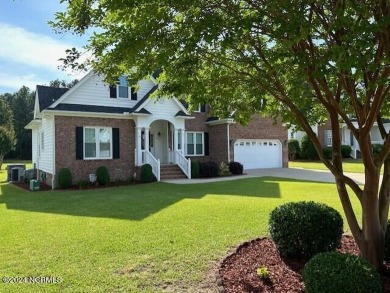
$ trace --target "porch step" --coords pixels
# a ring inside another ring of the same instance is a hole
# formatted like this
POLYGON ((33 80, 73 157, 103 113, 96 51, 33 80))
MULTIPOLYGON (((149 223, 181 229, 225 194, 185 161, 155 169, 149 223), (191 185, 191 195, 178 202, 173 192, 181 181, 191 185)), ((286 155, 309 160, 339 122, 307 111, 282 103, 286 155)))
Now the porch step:
POLYGON ((187 178, 186 176, 179 167, 178 165, 174 164, 171 164, 167 165, 161 165, 161 169, 160 178, 161 180, 174 179, 183 179, 187 178))

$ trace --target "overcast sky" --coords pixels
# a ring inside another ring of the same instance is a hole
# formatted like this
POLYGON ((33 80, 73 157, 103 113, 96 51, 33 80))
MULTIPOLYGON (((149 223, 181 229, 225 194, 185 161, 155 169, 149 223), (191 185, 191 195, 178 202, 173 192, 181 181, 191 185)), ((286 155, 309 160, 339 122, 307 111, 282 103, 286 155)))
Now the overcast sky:
POLYGON ((13 93, 19 89, 24 85, 34 90, 37 84, 47 85, 50 80, 63 79, 70 81, 76 78, 80 79, 85 74, 67 73, 57 68, 60 64, 59 58, 65 57, 65 50, 69 48, 76 47, 80 48, 86 43, 86 38, 82 38, 68 34, 56 34, 48 24, 48 20, 54 20, 55 12, 64 10, 65 6, 59 4, 59 0, 0 0, 0 34, 1 38, 0 45, 0 94, 8 92, 13 93))

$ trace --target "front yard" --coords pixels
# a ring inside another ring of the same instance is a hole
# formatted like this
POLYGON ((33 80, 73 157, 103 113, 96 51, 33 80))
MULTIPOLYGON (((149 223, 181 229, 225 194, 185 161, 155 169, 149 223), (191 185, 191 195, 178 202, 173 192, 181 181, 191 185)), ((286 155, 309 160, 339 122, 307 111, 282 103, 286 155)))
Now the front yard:
MULTIPOLYGON (((320 161, 289 161, 289 167, 294 168, 312 169, 317 170, 328 170, 326 166, 320 161)), ((344 159, 343 164, 344 172, 357 173, 364 173, 364 166, 361 159, 344 159)))
MULTIPOLYGON (((176 185, 164 183, 157 183, 96 190, 31 192, 25 191, 5 182, 6 170, 0 170, 0 263, 0 277, 49 276, 61 278, 60 282, 53 284, 11 284, 0 282, 0 292, 210 292, 207 286, 213 276, 209 272, 226 254, 228 250, 246 240, 267 234, 268 215, 275 207, 289 201, 312 200, 323 202, 342 212, 334 184, 299 181, 266 177, 192 185, 176 185)), ((358 207, 357 201, 352 202, 358 207)))

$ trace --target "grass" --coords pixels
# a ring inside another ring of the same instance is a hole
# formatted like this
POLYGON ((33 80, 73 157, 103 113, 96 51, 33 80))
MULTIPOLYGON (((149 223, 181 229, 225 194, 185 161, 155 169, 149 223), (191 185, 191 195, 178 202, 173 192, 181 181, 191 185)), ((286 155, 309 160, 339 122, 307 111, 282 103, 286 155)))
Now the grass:
MULTIPOLYGON (((0 281, 0 292, 160 292, 164 291, 187 292, 201 292, 213 262, 221 260, 228 250, 244 241, 267 234, 268 214, 277 206, 289 201, 312 200, 328 204, 341 212, 341 208, 334 184, 302 181, 267 177, 191 185, 177 185, 165 183, 155 183, 96 190, 31 192, 22 190, 5 182, 6 171, 0 170, 0 257, 1 261, 0 276, 51 276, 61 278, 62 282, 54 284, 5 284, 0 281)), ((358 208, 357 200, 352 203, 358 208)), ((362 212, 357 211, 359 219, 362 212)))
MULTIPOLYGON (((328 170, 326 166, 320 161, 290 161, 289 163, 289 167, 296 168, 311 169, 324 170, 328 170)), ((364 173, 364 164, 363 166, 362 160, 358 159, 357 160, 353 159, 344 159, 343 164, 344 172, 357 173, 364 173)))

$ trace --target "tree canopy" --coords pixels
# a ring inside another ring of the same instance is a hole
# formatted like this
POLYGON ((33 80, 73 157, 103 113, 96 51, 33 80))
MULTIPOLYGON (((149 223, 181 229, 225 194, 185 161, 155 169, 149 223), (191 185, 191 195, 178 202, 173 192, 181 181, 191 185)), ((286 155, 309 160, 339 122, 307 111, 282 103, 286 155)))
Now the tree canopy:
POLYGON ((120 74, 128 74, 132 83, 151 74, 157 68, 164 69, 158 80, 163 82, 158 94, 186 98, 191 104, 204 103, 210 104, 215 115, 226 116, 233 112, 236 120, 246 122, 255 111, 282 118, 284 122, 297 125, 307 132, 321 159, 335 176, 339 195, 352 232, 364 257, 377 267, 381 265, 390 194, 390 163, 387 159, 390 151, 390 136, 383 123, 383 117, 389 117, 390 105, 390 4, 387 0, 365 1, 350 1, 346 0, 318 1, 296 0, 286 1, 220 0, 185 0, 133 1, 73 0, 68 2, 67 11, 56 13, 56 20, 51 23, 57 30, 81 34, 96 29, 85 48, 93 57, 83 63, 77 63, 81 53, 71 48, 64 60, 66 65, 82 68, 89 67, 105 75, 107 82, 114 82, 120 74), (358 142, 365 167, 366 183, 363 189, 343 173, 341 154, 341 137, 339 129, 344 123, 358 142), (310 125, 323 122, 328 119, 332 122, 332 161, 323 157, 321 145, 310 125), (384 143, 384 149, 377 155, 373 155, 370 132, 374 124, 378 124, 384 143), (362 204, 363 218, 359 222, 350 204, 348 185, 362 204), (384 163, 384 179, 380 186, 379 173, 384 163))

